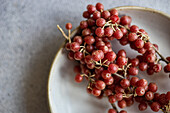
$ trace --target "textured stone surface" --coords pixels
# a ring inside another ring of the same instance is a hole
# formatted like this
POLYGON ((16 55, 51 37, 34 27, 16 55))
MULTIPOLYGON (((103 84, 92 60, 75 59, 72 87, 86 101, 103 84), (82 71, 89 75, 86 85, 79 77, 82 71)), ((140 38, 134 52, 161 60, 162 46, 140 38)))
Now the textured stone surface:
MULTIPOLYGON (((64 27, 65 22, 72 22, 74 27, 74 28, 79 25, 79 22, 82 18, 81 14, 85 9, 87 4, 91 3, 94 4, 98 1, 90 0, 0 0, 0 113, 48 113, 47 97, 47 82, 49 70, 54 57, 61 44, 64 40, 61 35, 59 31, 56 29, 56 25, 59 24, 64 27)), ((106 8, 111 8, 119 6, 128 5, 132 5, 148 7, 163 11, 170 14, 170 0, 98 0, 105 5, 106 8)))

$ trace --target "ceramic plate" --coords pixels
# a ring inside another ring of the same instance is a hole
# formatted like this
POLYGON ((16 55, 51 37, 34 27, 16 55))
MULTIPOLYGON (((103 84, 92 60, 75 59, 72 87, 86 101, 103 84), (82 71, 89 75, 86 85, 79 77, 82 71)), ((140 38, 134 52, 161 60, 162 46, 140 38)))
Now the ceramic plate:
MULTIPOLYGON (((73 68, 76 63, 67 59, 67 54, 66 50, 61 47, 61 48, 58 52, 55 58, 49 75, 48 92, 49 106, 51 113, 107 113, 107 110, 112 107, 111 106, 108 102, 107 98, 104 98, 100 100, 86 93, 86 87, 87 83, 84 81, 85 82, 79 84, 74 82, 74 78, 75 74, 73 71, 73 68)), ((127 7, 120 7, 116 8, 119 10, 120 15, 128 15, 132 17, 132 24, 138 25, 141 28, 145 29, 149 34, 151 42, 157 43, 159 45, 159 49, 161 53, 165 56, 169 55, 170 51, 170 16, 168 15, 152 9, 140 7, 135 7, 129 6, 127 7)), ((140 73, 140 78, 145 78, 150 82, 155 82, 158 84, 159 88, 158 92, 165 92, 170 89, 170 83, 168 77, 164 72, 160 72, 159 74, 154 74, 154 76, 149 76, 145 73, 140 73)), ((112 40, 113 50, 116 51, 116 52, 121 49, 125 49, 127 52, 127 56, 134 58, 138 53, 130 49, 129 45, 125 46, 121 46, 118 41, 114 40, 113 42, 112 40)), ((135 113, 140 112, 138 109, 138 103, 135 103, 135 104, 128 108, 127 106, 126 110, 130 113, 135 113)), ((150 113, 152 112, 148 106, 148 108, 145 112, 144 110, 143 113, 150 113)))

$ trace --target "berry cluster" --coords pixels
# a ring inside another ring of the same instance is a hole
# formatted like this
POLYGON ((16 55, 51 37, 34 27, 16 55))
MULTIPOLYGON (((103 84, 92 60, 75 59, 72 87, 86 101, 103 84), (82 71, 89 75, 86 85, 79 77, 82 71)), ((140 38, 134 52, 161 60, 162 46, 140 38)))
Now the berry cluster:
MULTIPOLYGON (((83 81, 84 77, 88 81, 87 92, 97 97, 97 98, 101 98, 104 96, 108 97, 108 100, 111 104, 113 108, 108 110, 108 113, 117 113, 118 111, 115 105, 116 100, 119 107, 124 108, 127 106, 131 106, 134 102, 134 100, 140 103, 139 106, 139 110, 142 111, 146 109, 149 104, 152 110, 156 112, 161 109, 163 112, 168 113, 170 110, 170 91, 165 94, 160 94, 156 92, 158 87, 155 83, 150 83, 148 84, 147 80, 136 77, 134 76, 138 75, 138 68, 142 71, 147 70, 148 75, 152 75, 155 71, 157 73, 162 70, 162 66, 159 61, 163 61, 168 64, 164 67, 164 71, 168 73, 170 72, 170 57, 164 58, 158 51, 158 45, 153 44, 149 41, 149 37, 145 30, 141 29, 135 25, 130 26, 132 20, 130 16, 123 16, 119 18, 117 9, 113 9, 109 11, 104 9, 103 4, 97 2, 96 6, 90 5, 87 6, 87 11, 83 12, 83 17, 88 19, 80 22, 79 30, 75 36, 71 40, 71 35, 72 23, 67 23, 65 27, 68 29, 68 37, 64 32, 59 26, 57 26, 64 36, 68 41, 64 47, 69 51, 68 56, 69 60, 76 60, 80 64, 74 67, 74 71, 77 73, 75 77, 75 81, 79 83, 83 81), (135 58, 131 59, 126 56, 126 50, 120 50, 117 54, 112 50, 112 46, 111 41, 116 38, 120 43, 120 44, 125 45, 129 43, 131 48, 142 54, 135 58)), ((128 111, 122 110, 118 113, 126 113, 128 111)))

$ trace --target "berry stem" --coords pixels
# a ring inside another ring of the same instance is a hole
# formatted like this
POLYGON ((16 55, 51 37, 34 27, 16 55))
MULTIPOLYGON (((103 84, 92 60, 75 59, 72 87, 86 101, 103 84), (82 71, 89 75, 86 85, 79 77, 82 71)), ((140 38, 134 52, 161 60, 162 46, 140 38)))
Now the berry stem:
POLYGON ((115 103, 111 104, 113 108, 114 109, 115 109, 117 113, 119 113, 119 112, 115 104, 113 104, 115 103))
POLYGON ((153 47, 156 52, 161 58, 161 60, 168 64, 169 62, 166 58, 162 56, 158 50, 153 46, 153 47))
POLYGON ((71 43, 71 41, 70 37, 67 36, 59 25, 57 25, 57 27, 65 38, 70 41, 68 42, 71 43))
POLYGON ((115 75, 123 79, 125 78, 117 73, 114 73, 114 75, 115 75))

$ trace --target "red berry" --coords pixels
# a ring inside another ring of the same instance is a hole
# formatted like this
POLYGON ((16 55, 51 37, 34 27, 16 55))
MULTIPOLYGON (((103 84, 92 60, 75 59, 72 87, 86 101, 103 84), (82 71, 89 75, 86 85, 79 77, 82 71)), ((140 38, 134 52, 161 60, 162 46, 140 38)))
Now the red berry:
POLYGON ((83 53, 78 51, 74 53, 74 59, 77 60, 81 60, 83 57, 83 53))
POLYGON ((148 87, 149 90, 153 92, 156 92, 158 88, 158 86, 154 83, 150 83, 148 87))
POLYGON ((116 100, 119 101, 121 101, 123 98, 123 94, 121 93, 117 93, 114 95, 116 100))
POLYGON ((127 64, 127 58, 125 57, 120 56, 120 58, 119 56, 116 62, 119 66, 122 66, 127 64))
POLYGON ((96 21, 96 25, 100 27, 103 27, 105 25, 106 21, 104 18, 98 18, 96 21))
POLYGON ((95 96, 99 96, 101 94, 101 90, 97 89, 98 88, 93 88, 92 90, 92 94, 95 96))
POLYGON ((84 77, 79 74, 78 73, 75 77, 75 81, 78 83, 82 82, 83 78, 84 77))
POLYGON ((142 72, 143 71, 147 70, 148 66, 147 63, 143 62, 142 62, 140 63, 139 64, 139 68, 142 72))
POLYGON ((105 95, 108 96, 112 95, 112 90, 108 89, 107 89, 105 90, 104 91, 105 95))
POLYGON ((96 11, 96 7, 90 4, 87 6, 88 13, 89 12, 91 14, 95 12, 96 11))
POLYGON ((147 92, 146 92, 145 96, 146 100, 153 100, 154 96, 153 92, 149 91, 147 92))
POLYGON ((96 4, 96 8, 99 12, 100 11, 104 10, 104 7, 102 3, 98 3, 96 4))
POLYGON ((83 36, 87 36, 91 34, 91 30, 88 28, 87 28, 83 30, 82 33, 83 36))
POLYGON ((130 83, 132 86, 136 86, 136 85, 139 80, 139 78, 137 77, 132 77, 130 81, 130 83))
POLYGON ((148 50, 150 50, 152 48, 152 44, 150 42, 146 42, 144 45, 144 48, 148 50))
POLYGON ((113 24, 118 22, 119 21, 119 17, 117 15, 113 15, 110 17, 110 21, 111 20, 113 24))
POLYGON ((110 64, 108 68, 108 71, 112 73, 113 74, 117 72, 118 70, 118 65, 114 64, 110 64))
POLYGON ((100 27, 99 27, 95 30, 95 34, 99 37, 102 37, 104 34, 104 30, 100 27))
POLYGON ((150 107, 151 107, 151 108, 154 112, 158 112, 159 111, 161 106, 160 105, 158 102, 153 102, 150 107))
POLYGON ((104 32, 105 36, 110 37, 113 35, 113 28, 109 27, 108 27, 104 29, 104 32))
POLYGON ((75 36, 73 40, 75 42, 79 43, 81 45, 83 41, 81 36, 75 36))
POLYGON ((74 58, 74 52, 70 51, 68 54, 68 58, 71 60, 75 59, 74 58))
POLYGON ((145 93, 145 89, 142 87, 137 87, 135 91, 138 96, 143 96, 145 93))
POLYGON ((169 90, 166 94, 166 98, 169 102, 170 98, 170 92, 169 90))
POLYGON ((88 11, 84 11, 83 13, 83 17, 86 18, 90 18, 90 13, 88 11))
POLYGON ((116 100, 114 96, 112 95, 110 96, 109 97, 109 102, 112 104, 116 102, 116 100))
POLYGON ((122 50, 119 50, 117 54, 118 58, 119 56, 126 57, 126 52, 123 48, 122 50))
POLYGON ((65 27, 66 27, 67 31, 68 30, 72 29, 72 24, 71 23, 67 23, 65 27))
POLYGON ((144 46, 144 41, 141 39, 137 39, 135 42, 135 46, 138 48, 143 48, 144 46))
POLYGON ((144 102, 143 102, 139 104, 138 107, 140 111, 143 111, 147 109, 147 104, 144 102))
POLYGON ((124 100, 120 100, 122 101, 118 101, 118 105, 120 108, 124 108, 128 105, 126 105, 126 101, 124 100))
POLYGON ((97 81, 96 82, 95 87, 100 90, 101 90, 105 89, 106 85, 103 81, 99 80, 97 81))
POLYGON ((117 113, 116 110, 112 109, 110 109, 109 108, 108 113, 117 113))
POLYGON ((99 18, 101 18, 101 13, 98 11, 97 11, 93 13, 93 19, 95 19, 95 20, 99 18))
POLYGON ((113 77, 111 77, 109 78, 104 80, 104 81, 106 84, 107 85, 112 85, 114 81, 113 77))
POLYGON ((134 75, 138 75, 138 69, 134 67, 130 67, 128 70, 128 74, 131 75, 136 76, 134 75))
POLYGON ((118 113, 127 113, 127 111, 123 110, 122 110, 118 113))
POLYGON ((81 21, 80 24, 80 28, 83 29, 87 28, 88 26, 88 25, 87 21, 81 21))
POLYGON ((133 67, 138 66, 139 62, 139 59, 137 58, 133 58, 135 59, 131 59, 130 62, 131 63, 133 67))
POLYGON ((130 81, 126 79, 122 79, 120 82, 120 85, 124 88, 128 88, 130 85, 130 81))
POLYGON ((110 16, 110 12, 106 10, 102 12, 102 16, 104 19, 108 19, 110 16))
POLYGON ((118 11, 116 9, 112 9, 110 12, 111 15, 115 15, 118 16, 118 11))
POLYGON ((146 56, 146 58, 147 62, 151 63, 155 61, 156 58, 154 54, 150 54, 146 56))
POLYGON ((105 57, 107 59, 109 60, 107 61, 112 61, 110 62, 115 61, 116 57, 116 54, 112 51, 113 52, 108 52, 105 57))
POLYGON ((130 25, 130 24, 132 20, 130 16, 122 16, 120 20, 120 23, 123 25, 130 25))
POLYGON ((102 75, 103 79, 109 79, 111 77, 111 73, 107 70, 104 70, 101 75, 102 75))
POLYGON ((121 39, 123 36, 123 34, 121 30, 116 30, 113 34, 113 36, 117 39, 121 39))
POLYGON ((139 31, 139 27, 135 25, 133 25, 130 27, 130 31, 136 33, 139 31))
POLYGON ((148 84, 147 80, 143 79, 142 79, 138 81, 137 84, 138 87, 144 87, 148 84))
POLYGON ((130 41, 134 41, 138 39, 138 37, 136 33, 129 33, 128 36, 128 40, 130 41))
POLYGON ((86 36, 84 39, 84 41, 88 44, 92 44, 96 41, 95 40, 93 36, 86 36))

